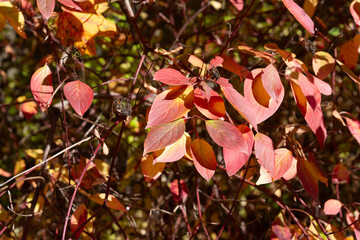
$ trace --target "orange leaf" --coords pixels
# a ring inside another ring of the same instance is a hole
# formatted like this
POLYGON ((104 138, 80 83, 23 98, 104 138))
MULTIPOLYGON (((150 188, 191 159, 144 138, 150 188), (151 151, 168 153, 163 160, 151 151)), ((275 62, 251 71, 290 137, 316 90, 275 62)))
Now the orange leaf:
POLYGON ((357 64, 359 56, 358 48, 357 47, 353 40, 350 40, 346 42, 345 43, 342 47, 340 53, 340 58, 345 65, 352 70, 354 70, 357 64))
POLYGON ((191 151, 197 162, 203 167, 210 170, 215 170, 217 166, 217 163, 215 155, 213 150, 210 144, 208 144, 205 140, 201 139, 197 139, 192 142, 191 147, 191 151))
POLYGON ((313 22, 309 16, 305 13, 303 9, 296 4, 293 0, 282 0, 285 6, 296 19, 307 31, 313 35, 315 35, 315 27, 313 22))
POLYGON ((342 205, 342 203, 338 200, 334 199, 330 199, 326 201, 324 205, 324 214, 327 215, 336 215, 340 212, 342 205))
POLYGON ((184 119, 179 119, 172 122, 167 123, 156 126, 150 129, 144 144, 144 151, 143 155, 144 155, 149 152, 151 152, 162 149, 174 143, 183 136, 183 135, 185 131, 185 124, 184 119))
POLYGON ((346 117, 345 118, 346 122, 349 130, 353 136, 358 142, 360 145, 360 123, 357 119, 353 119, 346 117))
POLYGON ((222 54, 221 56, 224 60, 223 64, 222 62, 223 68, 224 68, 231 72, 232 72, 238 75, 243 82, 243 79, 247 77, 249 73, 249 70, 248 70, 244 67, 240 65, 236 62, 229 56, 225 54, 222 54))
POLYGON ((94 98, 92 89, 86 84, 78 80, 77 81, 73 81, 66 84, 63 88, 63 89, 65 96, 75 111, 82 117, 86 111, 87 111, 91 104, 94 98))
POLYGON ((313 17, 314 14, 317 6, 318 4, 318 0, 305 0, 304 3, 303 8, 305 12, 309 17, 313 17))
POLYGON ((260 51, 252 48, 248 46, 244 43, 240 43, 240 45, 238 47, 239 50, 248 54, 251 55, 262 58, 265 62, 267 64, 274 63, 274 60, 271 54, 266 52, 260 51))
POLYGON ((252 111, 257 114, 255 114, 256 123, 260 123, 264 121, 275 113, 280 106, 283 100, 285 92, 283 86, 281 91, 277 102, 274 98, 270 98, 268 106, 269 107, 265 107, 259 104, 257 100, 255 98, 252 89, 253 82, 254 76, 261 74, 262 69, 254 69, 248 76, 245 80, 244 89, 244 96, 247 101, 248 107, 248 108, 253 110, 252 111))
POLYGON ((44 111, 48 107, 47 105, 48 101, 50 106, 52 101, 52 100, 49 102, 52 96, 53 92, 52 79, 51 75, 51 71, 47 64, 44 65, 44 66, 35 71, 35 72, 32 76, 30 84, 30 87, 33 95, 35 99, 38 103, 42 111, 44 111))
POLYGON ((312 60, 312 64, 315 74, 318 78, 323 79, 331 73, 335 66, 335 60, 329 53, 321 51, 315 53, 312 60))
POLYGON ((87 219, 87 209, 85 205, 86 204, 80 204, 76 209, 74 213, 72 214, 71 219, 71 232, 74 233, 77 231, 75 235, 74 236, 75 239, 78 239, 83 231, 85 227, 85 225, 78 230, 77 230, 87 219))
POLYGON ((225 107, 224 102, 221 96, 216 92, 211 89, 210 90, 210 97, 208 101, 206 98, 206 94, 202 89, 198 88, 197 87, 194 91, 195 97, 194 103, 197 108, 202 114, 208 118, 213 119, 217 119, 221 118, 225 116, 225 107))
POLYGON ((359 27, 360 24, 360 5, 359 1, 355 0, 350 4, 350 11, 353 18, 355 22, 359 27))
POLYGON ((252 84, 252 92, 255 99, 261 106, 268 108, 269 106, 269 102, 271 98, 267 91, 264 88, 262 79, 263 75, 264 74, 260 73, 253 79, 252 84))
POLYGON ((284 176, 284 175, 290 168, 292 164, 293 160, 293 155, 291 151, 285 148, 280 148, 275 150, 275 162, 274 173, 272 176, 275 182, 278 178, 279 179, 284 176))
POLYGON ((153 162, 154 158, 153 154, 152 154, 142 157, 141 161, 141 165, 142 174, 144 175, 146 182, 150 182, 156 180, 161 174, 164 169, 166 164, 161 162, 155 163, 153 162))
POLYGON ((32 116, 36 114, 38 111, 37 104, 33 101, 29 101, 31 102, 26 102, 22 104, 21 105, 20 109, 21 111, 24 115, 27 120, 30 120, 32 116))
POLYGON ((148 128, 173 121, 182 117, 191 110, 194 100, 194 92, 192 86, 178 86, 173 88, 166 90, 157 96, 154 101, 150 110, 148 117, 148 122, 146 128, 148 128))
POLYGON ((344 64, 341 61, 337 60, 336 61, 347 75, 355 82, 358 84, 360 84, 360 81, 358 76, 350 69, 344 64))
MULTIPOLYGON (((112 209, 118 210, 126 212, 128 211, 125 208, 113 195, 109 194, 107 199, 107 203, 106 206, 112 209)), ((101 205, 105 204, 104 203, 104 201, 106 194, 106 193, 97 193, 90 196, 89 199, 101 205)))

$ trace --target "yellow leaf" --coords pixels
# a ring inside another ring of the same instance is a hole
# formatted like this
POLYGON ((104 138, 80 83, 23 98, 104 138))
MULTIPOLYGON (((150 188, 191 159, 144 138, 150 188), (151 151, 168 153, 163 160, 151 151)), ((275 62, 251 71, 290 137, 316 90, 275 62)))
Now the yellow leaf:
POLYGON ((20 36, 26 39, 27 38, 25 32, 23 31, 25 23, 25 19, 21 11, 14 5, 9 1, 5 2, 0 2, 0 17, 1 15, 0 19, 0 31, 1 31, 4 25, 4 19, 6 19, 9 23, 20 36))
POLYGON ((314 15, 316 8, 318 4, 318 0, 305 0, 303 7, 304 11, 308 14, 310 18, 314 15))

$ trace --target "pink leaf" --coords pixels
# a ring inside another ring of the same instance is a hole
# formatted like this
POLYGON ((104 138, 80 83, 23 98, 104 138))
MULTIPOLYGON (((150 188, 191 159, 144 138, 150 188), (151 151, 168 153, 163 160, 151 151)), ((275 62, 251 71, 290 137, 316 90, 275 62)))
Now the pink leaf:
POLYGON ((255 137, 255 144, 254 148, 255 152, 255 155, 259 162, 265 169, 269 171, 272 176, 274 176, 275 166, 275 154, 272 140, 267 136, 261 133, 257 133, 255 137))
POLYGON ((360 3, 358 1, 354 0, 350 5, 350 11, 353 18, 355 22, 359 27, 360 25, 360 3))
POLYGON ((292 164, 293 160, 293 155, 291 151, 285 148, 280 148, 275 150, 275 164, 274 175, 272 176, 274 180, 275 181, 279 179, 284 176, 284 175, 290 168, 292 164))
POLYGON ((191 151, 192 157, 194 164, 195 167, 198 172, 202 177, 208 181, 211 179, 215 172, 215 170, 212 170, 202 166, 191 151))
POLYGON ((68 7, 73 8, 77 10, 82 11, 82 10, 76 3, 71 0, 58 0, 60 3, 68 7))
POLYGON ((290 180, 296 176, 297 172, 297 159, 293 157, 291 165, 289 169, 284 173, 283 178, 288 181, 289 180, 290 180))
POLYGON ((292 0, 282 0, 284 4, 289 11, 306 30, 313 35, 315 35, 315 29, 314 24, 310 17, 306 14, 304 10, 300 7, 292 0))
POLYGON ((217 119, 221 118, 225 116, 225 107, 224 102, 221 96, 216 92, 211 89, 210 90, 210 97, 208 101, 206 98, 206 94, 202 89, 198 88, 197 87, 194 91, 195 97, 194 103, 197 109, 205 116, 210 119, 217 119))
POLYGON ((273 182, 273 180, 272 176, 268 170, 266 170, 262 165, 260 168, 260 174, 259 178, 256 183, 256 185, 268 184, 269 183, 273 182))
POLYGON ((44 18, 49 19, 54 10, 55 6, 55 0, 37 0, 37 5, 41 14, 42 14, 44 18))
POLYGON ((242 10, 244 5, 243 0, 230 0, 230 1, 235 7, 238 11, 241 11, 242 10))
POLYGON ((342 203, 338 200, 334 199, 330 199, 326 201, 324 205, 324 214, 327 215, 336 215, 340 212, 342 205, 342 203))
POLYGON ((247 145, 247 149, 246 153, 245 153, 241 151, 234 150, 224 147, 223 150, 223 157, 225 162, 227 174, 231 176, 241 169, 241 168, 246 162, 249 158, 252 152, 254 141, 254 137, 252 132, 250 128, 245 125, 241 125, 237 128, 241 131, 243 138, 244 136, 246 147, 247 145))
POLYGON ((314 83, 309 80, 306 76, 301 73, 299 73, 299 77, 298 78, 300 87, 308 102, 313 109, 315 109, 320 105, 321 101, 321 94, 317 87, 314 84, 314 83))
POLYGON ((82 117, 86 111, 87 111, 91 104, 94 98, 92 89, 86 84, 78 80, 77 81, 73 81, 66 84, 65 85, 63 89, 65 96, 70 103, 74 110, 82 117))
POLYGON ((148 122, 146 128, 152 127, 161 124, 173 121, 184 116, 185 114, 189 112, 193 105, 194 97, 193 86, 178 86, 171 89, 166 90, 157 96, 154 101, 150 110, 148 117, 148 122))
POLYGON ((253 80, 255 75, 256 76, 261 73, 261 69, 254 69, 248 76, 245 80, 244 90, 244 94, 246 101, 247 99, 248 108, 253 110, 252 111, 256 113, 254 117, 257 124, 258 124, 264 121, 273 115, 277 110, 280 106, 283 100, 285 92, 283 86, 281 92, 277 101, 274 101, 276 100, 272 98, 271 97, 267 107, 265 107, 259 104, 256 100, 253 94, 252 87, 253 80))
POLYGON ((50 106, 52 101, 51 99, 53 92, 52 79, 51 75, 51 71, 47 64, 44 65, 44 66, 35 71, 35 72, 32 76, 30 84, 30 87, 33 95, 35 99, 38 103, 42 111, 46 109, 48 101, 50 106))
POLYGON ((166 69, 160 69, 159 71, 155 72, 153 80, 159 81, 168 85, 190 85, 191 83, 188 78, 187 78, 184 76, 178 71, 174 69, 168 68, 164 68, 166 69))
POLYGON ((351 226, 350 227, 354 232, 357 240, 359 240, 360 238, 360 224, 358 220, 359 218, 359 213, 356 209, 354 213, 350 212, 347 213, 346 216, 347 223, 351 226))
POLYGON ((283 85, 282 85, 280 77, 277 70, 274 66, 273 64, 269 64, 264 70, 264 72, 262 78, 262 82, 265 89, 271 97, 272 98, 276 100, 277 102, 281 95, 281 94, 283 91, 283 85))
POLYGON ((144 143, 144 151, 143 155, 144 155, 149 152, 151 152, 162 149, 174 143, 182 137, 185 131, 185 124, 184 119, 179 119, 177 120, 172 122, 159 125, 152 128, 150 130, 144 143))
POLYGON ((256 116, 257 112, 252 109, 246 98, 243 97, 240 93, 236 91, 233 87, 228 81, 227 79, 220 77, 220 79, 216 82, 220 85, 222 90, 226 98, 233 106, 246 120, 250 122, 250 123, 254 128, 257 132, 257 125, 256 116))
POLYGON ((332 94, 332 90, 330 85, 324 81, 318 78, 307 72, 306 73, 307 77, 311 83, 312 82, 315 85, 322 95, 327 95, 327 96, 332 94))
POLYGON ((220 146, 234 150, 239 151, 246 153, 247 153, 247 147, 245 143, 245 140, 240 131, 238 128, 228 122, 227 122, 220 120, 207 120, 206 123, 206 127, 208 132, 210 136, 214 141, 216 143, 220 146))
POLYGON ((353 119, 346 117, 345 117, 347 125, 349 130, 353 136, 358 142, 360 145, 360 123, 357 119, 353 119))
POLYGON ((172 144, 166 147, 162 154, 158 157, 154 159, 154 163, 161 162, 172 162, 176 161, 180 159, 185 155, 186 151, 186 135, 184 134, 179 140, 172 144))
POLYGON ((211 60, 210 63, 212 66, 210 67, 216 67, 222 65, 222 64, 224 61, 224 59, 222 57, 218 56, 217 56, 211 60))

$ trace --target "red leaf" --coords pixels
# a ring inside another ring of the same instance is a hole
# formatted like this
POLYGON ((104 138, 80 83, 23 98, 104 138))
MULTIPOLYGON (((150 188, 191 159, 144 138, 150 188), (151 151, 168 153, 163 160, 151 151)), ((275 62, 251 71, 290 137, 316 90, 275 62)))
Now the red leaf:
POLYGON ((315 29, 314 24, 310 17, 306 14, 304 10, 300 7, 292 0, 282 0, 284 4, 289 11, 306 30, 313 35, 315 35, 315 29))
POLYGON ((37 0, 37 5, 41 14, 42 14, 44 18, 49 19, 54 10, 55 6, 55 0, 37 0))
POLYGON ((187 198, 188 194, 188 190, 186 185, 184 181, 185 180, 180 180, 180 185, 178 179, 171 182, 170 191, 175 202, 179 203, 180 202, 185 202, 187 198), (181 192, 180 192, 179 188, 179 184, 181 189, 181 192), (179 194, 181 193, 181 195, 179 194))
POLYGON ((78 80, 77 81, 73 81, 66 84, 65 85, 63 89, 65 96, 75 111, 82 117, 86 111, 87 111, 91 104, 94 98, 92 89, 86 84, 78 80))
POLYGON ((230 0, 230 1, 235 7, 238 11, 241 11, 242 10, 244 5, 243 0, 230 0))
POLYGON ((71 0, 58 0, 60 3, 68 7, 73 8, 77 10, 82 11, 82 10, 76 3, 71 0))
POLYGON ((241 169, 241 168, 246 162, 249 158, 252 152, 254 141, 254 137, 252 132, 250 128, 245 125, 239 125, 238 128, 241 132, 243 137, 244 137, 246 146, 247 146, 247 152, 245 153, 241 151, 238 151, 234 150, 224 147, 223 150, 223 156, 226 168, 227 173, 230 177, 231 176, 241 169))
MULTIPOLYGON (((72 216, 71 217, 71 232, 74 233, 87 219, 87 209, 85 205, 86 204, 80 204, 76 209, 72 216)), ((78 239, 85 228, 86 225, 85 225, 79 229, 73 237, 76 239, 78 239)))
POLYGON ((318 199, 318 181, 326 182, 328 180, 322 176, 319 172, 318 168, 315 164, 305 160, 302 158, 298 158, 297 165, 297 174, 301 183, 306 191, 307 192, 317 201, 318 199))
POLYGON ((214 141, 216 143, 220 146, 234 150, 239 151, 246 153, 248 152, 247 147, 245 143, 245 139, 241 133, 238 128, 228 122, 227 122, 220 120, 207 120, 206 123, 206 127, 208 132, 210 136, 214 141))
POLYGON ((272 176, 274 176, 275 164, 275 154, 272 140, 267 136, 261 133, 257 133, 255 136, 255 144, 254 148, 255 152, 255 155, 259 162, 265 169, 269 171, 272 176))
POLYGON ((179 119, 177 120, 172 122, 159 125, 152 128, 150 130, 145 141, 144 146, 144 151, 143 155, 144 155, 149 152, 151 152, 162 149, 174 143, 182 137, 185 131, 185 124, 184 119, 179 119))
POLYGON ((338 200, 334 199, 330 199, 326 201, 324 205, 324 214, 327 215, 336 215, 340 212, 342 205, 342 203, 338 200))
POLYGON ((187 78, 184 76, 178 71, 174 69, 168 68, 164 68, 166 69, 160 69, 159 71, 155 72, 153 80, 159 81, 165 84, 170 85, 190 85, 191 83, 188 78, 187 78))
MULTIPOLYGON (((289 227, 287 226, 282 226, 278 224, 274 224, 273 226, 272 224, 272 231, 276 236, 279 240, 287 240, 292 238, 292 235, 289 227)), ((271 239, 273 239, 272 237, 271 239)))
POLYGON ((182 117, 191 110, 194 100, 194 94, 192 86, 179 86, 164 91, 156 97, 153 103, 148 116, 148 122, 146 128, 152 127, 161 124, 173 121, 182 117))
POLYGON ((224 68, 236 74, 240 77, 241 81, 248 76, 249 72, 246 68, 240 65, 236 62, 229 56, 225 54, 221 54, 221 56, 224 60, 223 64, 222 62, 223 68, 224 68))
POLYGON ((49 102, 52 96, 53 92, 52 79, 51 75, 51 71, 47 64, 44 65, 44 66, 35 71, 35 72, 32 76, 30 84, 31 90, 33 95, 35 99, 38 103, 42 111, 44 111, 47 107, 47 105, 48 101, 50 106, 52 101, 52 100, 49 102))
POLYGON ((280 77, 277 70, 274 66, 273 64, 269 64, 264 70, 264 72, 262 78, 262 82, 265 89, 270 96, 277 101, 278 101, 283 91, 283 85, 282 85, 280 77))
POLYGON ((221 118, 225 116, 225 107, 224 102, 221 96, 216 92, 211 89, 210 90, 210 97, 208 101, 205 97, 205 93, 202 89, 198 88, 197 87, 194 91, 195 97, 194 103, 199 111, 205 116, 208 118, 213 119, 217 119, 221 118))
POLYGON ((345 118, 346 122, 349 130, 353 136, 358 142, 360 145, 360 123, 357 119, 353 119, 346 117, 345 118))
POLYGON ((253 126, 256 131, 257 131, 257 126, 256 115, 257 113, 251 107, 246 98, 243 97, 240 93, 236 91, 233 87, 228 81, 227 79, 221 77, 216 83, 220 84, 222 90, 226 98, 239 113, 253 126))
POLYGON ((217 166, 217 163, 215 155, 211 146, 211 145, 204 140, 202 139, 197 139, 192 142, 191 146, 191 150, 192 154, 195 158, 194 157, 194 161, 196 161, 203 167, 210 170, 215 170, 217 166))
POLYGON ((141 168, 142 174, 144 175, 146 182, 151 182, 155 180, 160 176, 164 169, 166 164, 161 162, 155 163, 153 162, 154 158, 153 154, 150 154, 150 155, 142 157, 140 166, 141 168))
POLYGON ((349 171, 346 166, 341 163, 340 163, 336 165, 335 166, 332 172, 332 182, 338 184, 345 183, 349 184, 350 178, 349 171))
POLYGON ((173 162, 178 160, 182 158, 186 153, 186 135, 184 134, 179 140, 172 144, 166 147, 164 151, 161 154, 161 155, 154 159, 154 163, 161 162, 173 162))
POLYGON ((256 123, 258 124, 264 121, 273 115, 277 110, 280 106, 283 100, 285 91, 283 87, 277 102, 272 98, 270 98, 269 102, 268 107, 261 106, 255 99, 254 94, 253 96, 252 85, 254 76, 261 72, 261 69, 254 69, 245 80, 244 89, 244 94, 246 101, 247 99, 248 108, 253 110, 252 111, 256 113, 254 117, 255 117, 256 123))
MULTIPOLYGON (((293 79, 290 83, 295 100, 300 110, 306 121, 309 125, 311 129, 315 134, 320 144, 321 148, 322 148, 325 142, 327 135, 327 134, 324 123, 323 116, 320 104, 317 105, 315 109, 312 108, 308 102, 301 89, 298 84, 293 79)), ((313 102, 316 102, 315 98, 313 102)), ((309 97, 311 98, 310 94, 309 97)))
POLYGON ((359 27, 360 25, 360 3, 358 1, 354 0, 350 5, 350 11, 353 18, 355 22, 359 27))

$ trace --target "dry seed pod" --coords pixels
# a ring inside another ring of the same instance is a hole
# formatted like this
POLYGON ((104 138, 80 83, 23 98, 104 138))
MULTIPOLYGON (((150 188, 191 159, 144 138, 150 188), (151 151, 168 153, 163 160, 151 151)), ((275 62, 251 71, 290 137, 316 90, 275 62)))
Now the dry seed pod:
POLYGON ((124 97, 119 97, 113 101, 112 110, 116 117, 122 119, 120 118, 126 119, 126 118, 131 116, 132 108, 131 104, 129 99, 124 97))

